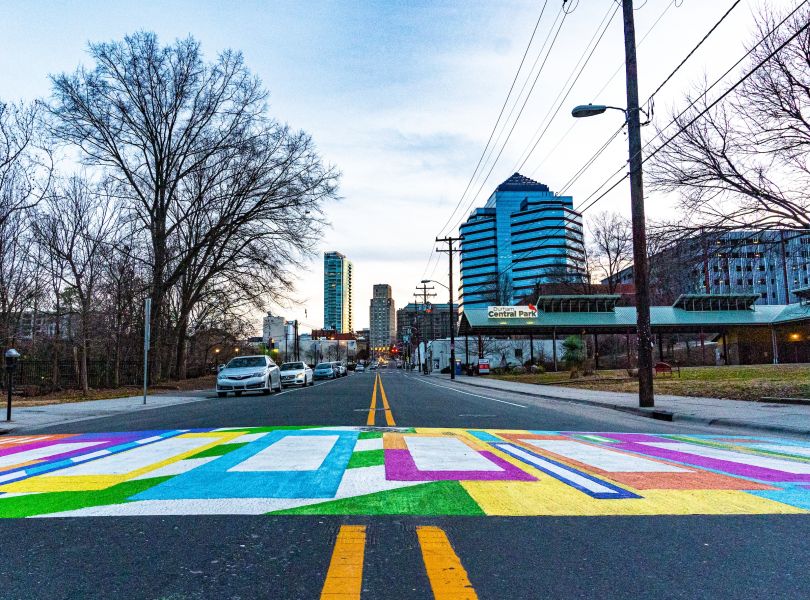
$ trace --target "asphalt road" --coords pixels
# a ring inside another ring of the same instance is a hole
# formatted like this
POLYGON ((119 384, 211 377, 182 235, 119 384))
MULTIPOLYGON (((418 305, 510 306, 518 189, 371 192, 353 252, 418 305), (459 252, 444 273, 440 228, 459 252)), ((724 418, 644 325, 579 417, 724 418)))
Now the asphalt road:
MULTIPOLYGON (((417 528, 436 527, 444 533, 472 586, 445 597, 465 598, 473 588, 479 598, 505 599, 576 598, 807 598, 810 593, 809 546, 810 518, 803 515, 573 517, 411 516, 193 516, 0 519, 0 598, 162 598, 176 600, 188 598, 318 598, 325 586, 341 525, 365 526, 366 542, 361 598, 434 598, 417 528)), ((391 369, 382 373, 389 415, 396 426, 530 429, 572 431, 722 433, 718 430, 661 422, 609 410, 558 403, 537 404, 518 395, 483 392, 391 369)), ((77 433, 189 428, 291 425, 367 425, 375 374, 365 373, 267 397, 213 398, 178 406, 75 423, 38 432, 77 433)), ((376 426, 388 425, 381 397, 371 413, 376 426)))

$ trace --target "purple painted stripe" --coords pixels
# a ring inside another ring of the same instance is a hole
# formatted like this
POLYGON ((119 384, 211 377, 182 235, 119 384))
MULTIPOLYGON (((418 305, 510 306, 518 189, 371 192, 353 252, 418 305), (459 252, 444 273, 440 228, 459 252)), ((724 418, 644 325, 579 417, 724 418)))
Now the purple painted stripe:
MULTIPOLYGON (((810 474, 798 474, 730 461, 706 457, 688 453, 634 443, 624 443, 613 447, 637 453, 722 472, 732 475, 763 481, 774 482, 810 482, 810 474)), ((746 455, 740 454, 742 461, 746 455)))
POLYGON ((502 469, 502 471, 422 471, 418 469, 409 451, 404 449, 385 449, 385 460, 386 480, 405 481, 476 480, 485 480, 536 481, 535 477, 488 451, 480 451, 479 453, 502 469))

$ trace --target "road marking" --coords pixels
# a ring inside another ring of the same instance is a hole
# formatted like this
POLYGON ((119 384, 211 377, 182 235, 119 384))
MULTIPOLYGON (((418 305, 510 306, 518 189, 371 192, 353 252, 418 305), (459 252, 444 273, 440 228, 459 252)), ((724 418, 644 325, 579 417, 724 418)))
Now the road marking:
POLYGON ((385 409, 385 415, 386 425, 390 427, 396 425, 387 398, 382 381, 382 377, 379 377, 379 382, 380 390, 382 398, 383 405, 385 409))
POLYGON ((414 379, 425 384, 450 390, 460 394, 468 395, 514 406, 524 408, 527 406, 519 404, 494 398, 477 394, 472 393, 463 391, 447 386, 437 384, 430 382, 424 380, 419 378, 414 379))
POLYGON ((500 467, 459 439, 452 437, 434 437, 404 436, 405 442, 417 468, 422 471, 504 471, 500 467))
POLYGON ((435 600, 477 600, 477 595, 460 560, 454 551, 444 531, 436 526, 417 526, 417 534, 422 552, 423 560, 435 600))
POLYGON ((287 435, 271 445, 255 454, 246 460, 228 469, 229 472, 312 471, 318 470, 333 448, 338 439, 338 435, 310 436, 287 435))
POLYGON ((367 422, 367 426, 374 426, 375 422, 376 410, 376 405, 377 383, 379 376, 377 373, 374 381, 372 394, 370 407, 368 411, 367 422))
POLYGON ((353 526, 343 525, 339 530, 321 595, 321 600, 341 600, 360 599, 362 586, 362 576, 366 535, 366 526, 353 526))

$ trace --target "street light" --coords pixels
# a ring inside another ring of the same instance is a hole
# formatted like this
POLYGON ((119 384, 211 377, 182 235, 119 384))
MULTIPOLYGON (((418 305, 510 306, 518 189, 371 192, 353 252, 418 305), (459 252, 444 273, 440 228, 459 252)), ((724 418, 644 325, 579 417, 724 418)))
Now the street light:
POLYGON ((579 105, 574 108, 571 113, 574 118, 584 118, 602 114, 609 109, 618 110, 626 114, 626 110, 622 108, 604 105, 586 104, 588 105, 579 105))
POLYGON ((6 421, 11 422, 12 393, 13 387, 13 372, 16 366, 16 360, 20 357, 20 353, 13 348, 9 348, 5 353, 5 363, 7 374, 7 416, 6 421))
POLYGON ((446 285, 436 280, 429 279, 420 280, 422 284, 431 283, 435 283, 443 287, 449 291, 449 287, 446 285))

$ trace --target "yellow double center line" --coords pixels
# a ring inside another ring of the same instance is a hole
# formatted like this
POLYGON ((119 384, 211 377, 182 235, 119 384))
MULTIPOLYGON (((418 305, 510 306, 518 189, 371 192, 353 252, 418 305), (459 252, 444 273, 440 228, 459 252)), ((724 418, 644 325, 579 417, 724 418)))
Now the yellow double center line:
POLYGON ((392 414, 380 375, 376 372, 370 407, 368 413, 367 422, 367 426, 374 426, 375 422, 377 407, 377 388, 379 387, 382 403, 384 410, 386 425, 389 426, 395 426, 396 424, 392 414))
MULTIPOLYGON (((459 558, 455 552, 446 534, 441 528, 433 526, 417 526, 416 531, 422 553, 423 561, 435 600, 477 600, 478 597, 459 558)), ((339 530, 320 600, 359 600, 361 596, 363 567, 365 554, 366 526, 344 525, 339 530)))

